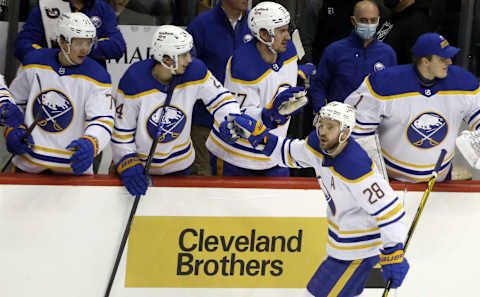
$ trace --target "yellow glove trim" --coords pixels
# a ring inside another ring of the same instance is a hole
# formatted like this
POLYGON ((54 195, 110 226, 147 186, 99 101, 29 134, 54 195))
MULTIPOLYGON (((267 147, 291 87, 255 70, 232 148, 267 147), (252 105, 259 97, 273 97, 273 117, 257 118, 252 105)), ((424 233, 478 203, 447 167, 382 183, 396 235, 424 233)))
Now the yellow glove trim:
POLYGON ((256 122, 258 123, 256 123, 254 131, 253 130, 252 135, 257 136, 261 134, 265 131, 266 127, 259 121, 256 122))
POLYGON ((381 254, 380 257, 380 265, 384 265, 391 264, 399 263, 403 262, 404 257, 404 253, 403 250, 398 250, 391 254, 386 254, 388 255, 381 254))
POLYGON ((129 157, 124 160, 119 164, 117 166, 117 172, 120 174, 127 169, 141 163, 138 157, 129 157))
POLYGON ((92 136, 87 135, 85 136, 80 137, 80 139, 87 139, 93 144, 94 148, 94 155, 95 157, 98 153, 99 147, 98 139, 97 138, 92 136))

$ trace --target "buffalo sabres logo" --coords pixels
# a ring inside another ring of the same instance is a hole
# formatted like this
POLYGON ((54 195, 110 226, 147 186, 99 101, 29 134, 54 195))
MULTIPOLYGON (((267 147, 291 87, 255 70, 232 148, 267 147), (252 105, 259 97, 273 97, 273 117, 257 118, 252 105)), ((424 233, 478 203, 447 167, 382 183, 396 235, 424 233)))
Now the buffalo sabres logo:
POLYGON ((159 143, 167 143, 174 140, 179 137, 185 126, 187 118, 184 112, 178 108, 174 106, 166 106, 164 111, 163 104, 162 106, 158 106, 148 118, 146 124, 149 135, 153 140, 158 134, 159 138, 159 143))
POLYGON ((96 29, 97 27, 97 29, 101 27, 103 22, 102 23, 102 19, 98 16, 93 16, 89 19, 91 19, 91 21, 95 27, 96 29))
POLYGON ((374 70, 375 72, 385 69, 385 67, 383 63, 379 62, 378 62, 374 64, 374 70))
POLYGON ((434 112, 425 112, 416 117, 410 124, 407 129, 407 137, 410 143, 416 147, 424 149, 429 149, 438 145, 444 140, 448 132, 448 124, 445 118, 439 114, 434 112))
POLYGON ((53 133, 61 132, 67 128, 73 120, 74 112, 72 102, 65 94, 58 90, 49 89, 51 90, 45 90, 36 98, 32 108, 34 118, 40 112, 37 125, 42 129, 48 132, 53 133))
POLYGON ((46 15, 50 18, 58 18, 60 15, 60 10, 57 8, 45 8, 46 15))
POLYGON ((242 41, 244 42, 242 43, 247 43, 251 41, 253 38, 254 37, 250 34, 245 34, 243 37, 242 41))

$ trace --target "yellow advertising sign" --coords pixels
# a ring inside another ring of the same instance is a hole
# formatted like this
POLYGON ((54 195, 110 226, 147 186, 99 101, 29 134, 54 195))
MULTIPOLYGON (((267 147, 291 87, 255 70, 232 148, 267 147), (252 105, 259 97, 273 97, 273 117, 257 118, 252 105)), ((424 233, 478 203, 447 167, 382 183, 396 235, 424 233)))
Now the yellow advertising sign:
POLYGON ((128 246, 126 277, 126 287, 156 287, 225 288, 304 288, 315 271, 326 255, 327 225, 326 218, 255 217, 181 217, 139 216, 135 218, 128 246))

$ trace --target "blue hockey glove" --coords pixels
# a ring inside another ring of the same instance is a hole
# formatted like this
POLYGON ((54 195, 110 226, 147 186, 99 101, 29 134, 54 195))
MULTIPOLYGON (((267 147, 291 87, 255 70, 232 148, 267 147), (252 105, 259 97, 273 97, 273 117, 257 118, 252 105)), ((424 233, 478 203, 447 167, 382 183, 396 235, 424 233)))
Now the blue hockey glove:
POLYGON ((409 265, 407 260, 404 256, 403 248, 403 244, 400 243, 395 246, 390 248, 386 248, 383 250, 381 250, 380 260, 380 264, 382 268, 382 273, 385 280, 387 283, 390 279, 392 282, 391 288, 398 288, 402 283, 409 269, 409 265))
POLYGON ((7 150, 11 153, 17 155, 21 155, 27 152, 31 152, 34 144, 33 136, 29 135, 25 140, 25 136, 27 132, 25 126, 20 126, 15 128, 10 128, 6 130, 6 140, 7 150))
POLYGON ((117 171, 121 176, 122 181, 128 191, 131 195, 136 196, 145 195, 149 184, 147 176, 145 176, 144 167, 135 153, 125 155, 118 163, 117 166, 117 171))
POLYGON ((297 112, 307 104, 308 102, 305 89, 302 87, 289 87, 283 91, 278 94, 273 101, 272 104, 268 104, 262 111, 262 121, 267 127, 271 129, 275 128, 279 125, 285 124, 288 121, 289 117, 297 112))
POLYGON ((71 168, 76 175, 80 175, 89 168, 92 164, 95 156, 98 152, 98 141, 95 137, 89 136, 83 136, 78 139, 71 142, 67 147, 67 149, 76 151, 72 155, 70 160, 71 164, 71 168))
POLYGON ((24 115, 22 111, 14 104, 10 102, 6 102, 2 104, 0 104, 0 125, 3 125, 14 128, 22 125, 24 121, 24 115))
POLYGON ((240 134, 239 128, 235 126, 234 119, 239 116, 241 115, 239 114, 228 114, 220 124, 219 131, 220 137, 225 141, 230 144, 234 143, 237 139, 241 137, 240 134))
POLYGON ((300 80, 299 84, 303 86, 307 89, 309 89, 310 85, 311 77, 316 74, 316 66, 312 63, 305 63, 307 64, 302 64, 298 66, 298 76, 300 80))

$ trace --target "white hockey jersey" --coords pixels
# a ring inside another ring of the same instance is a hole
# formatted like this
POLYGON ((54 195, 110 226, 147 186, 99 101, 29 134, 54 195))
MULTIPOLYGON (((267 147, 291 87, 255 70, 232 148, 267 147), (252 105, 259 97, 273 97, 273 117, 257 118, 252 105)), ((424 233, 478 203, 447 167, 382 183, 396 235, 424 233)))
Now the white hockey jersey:
MULTIPOLYGON (((111 81, 110 76, 104 68, 95 61, 87 57, 81 65, 65 67, 59 63, 58 58, 59 49, 44 49, 34 51, 26 56, 16 77, 10 86, 10 90, 17 104, 25 110, 25 123, 28 127, 34 120, 37 114, 39 115, 37 124, 32 133, 35 144, 32 153, 28 153, 12 158, 15 166, 27 172, 36 173, 49 169, 55 172, 66 173, 73 173, 70 167, 70 159, 73 152, 66 149, 70 142, 86 134, 95 137, 98 141, 99 147, 98 151, 102 151, 110 141, 112 133, 114 118, 114 103, 111 94, 111 81)), ((84 174, 93 174, 92 165, 84 174)))
POLYGON ((112 141, 113 161, 117 164, 120 159, 127 154, 136 153, 142 162, 146 161, 158 128, 162 129, 164 133, 163 139, 159 140, 150 169, 150 173, 156 175, 163 175, 183 170, 192 165, 195 155, 190 136, 193 107, 197 100, 202 100, 217 122, 221 122, 227 113, 240 113, 239 106, 231 93, 222 86, 210 72, 202 61, 194 58, 184 74, 180 76, 174 89, 170 104, 166 109, 163 124, 158 126, 166 98, 167 87, 152 77, 151 70, 156 62, 152 59, 141 61, 131 65, 120 81, 116 96, 117 110, 115 126, 112 141))
POLYGON ((15 103, 5 83, 3 75, 0 75, 0 105, 1 105, 7 102, 15 103))
POLYGON ((478 80, 471 74, 462 68, 453 65, 449 66, 447 78, 439 80, 430 88, 423 87, 420 83, 412 64, 391 67, 368 76, 357 90, 344 101, 357 108, 356 116, 357 124, 353 132, 354 137, 360 137, 378 132, 381 146, 388 174, 392 178, 402 181, 411 182, 424 182, 429 179, 442 149, 447 149, 447 154, 439 174, 438 181, 444 181, 451 169, 455 148, 455 141, 464 120, 471 130, 480 128, 480 100, 478 80))
POLYGON ((355 140, 350 137, 347 144, 342 152, 334 158, 325 155, 319 146, 319 138, 314 130, 305 140, 291 139, 279 137, 270 159, 283 166, 297 168, 314 167, 317 178, 329 206, 327 210, 328 228, 327 253, 332 257, 343 260, 351 260, 367 258, 379 254, 379 248, 393 246, 399 243, 403 243, 406 237, 405 214, 402 203, 388 183, 383 177, 367 154, 355 140))
MULTIPOLYGON (((228 62, 226 68, 225 85, 236 97, 241 109, 255 119, 261 121, 261 111, 267 104, 272 103, 280 88, 290 86, 296 86, 298 69, 296 49, 290 40, 287 46, 287 50, 283 53, 278 55, 277 62, 273 64, 267 64, 260 55, 254 40, 236 50, 228 62)), ((240 139, 232 144, 223 141, 219 135, 218 129, 220 122, 216 121, 207 141, 206 146, 215 156, 238 167, 256 170, 270 169, 276 165, 273 161, 251 146, 246 140, 240 139)), ((280 136, 285 136, 288 129, 289 122, 270 131, 271 133, 280 136)))

